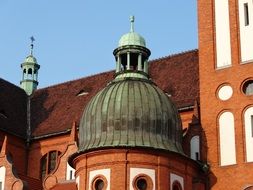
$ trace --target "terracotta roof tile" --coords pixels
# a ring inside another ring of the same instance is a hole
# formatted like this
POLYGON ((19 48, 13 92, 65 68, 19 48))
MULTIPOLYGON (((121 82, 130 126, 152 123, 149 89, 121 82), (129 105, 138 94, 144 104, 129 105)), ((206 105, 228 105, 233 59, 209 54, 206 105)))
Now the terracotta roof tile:
MULTIPOLYGON (((31 114, 32 132, 33 136, 38 136, 61 132, 71 128, 72 123, 74 120, 79 122, 82 113, 85 106, 91 98, 109 82, 113 79, 114 71, 110 71, 72 81, 37 90, 31 98, 31 114)), ((150 61, 150 76, 155 83, 163 90, 167 93, 171 95, 176 104, 179 108, 193 105, 195 100, 199 98, 198 52, 196 49, 192 51, 186 52, 150 61)), ((19 136, 24 137, 26 136, 27 119, 27 94, 20 88, 0 78, 0 129, 19 136)))
POLYGON ((74 120, 78 123, 85 106, 92 97, 101 89, 113 78, 114 72, 111 71, 73 81, 68 82, 50 87, 38 90, 33 96, 31 105, 32 121, 32 130, 33 136, 37 136, 64 131, 67 129, 70 129, 74 120))
POLYGON ((26 136, 27 116, 26 118, 27 112, 27 96, 23 89, 20 88, 0 78, 0 129, 9 133, 24 137, 26 136))
POLYGON ((155 83, 165 92, 168 93, 176 104, 178 108, 186 107, 187 106, 194 105, 194 101, 199 98, 199 76, 198 69, 199 71, 198 58, 198 49, 174 55, 151 61, 150 64, 150 76, 155 83))

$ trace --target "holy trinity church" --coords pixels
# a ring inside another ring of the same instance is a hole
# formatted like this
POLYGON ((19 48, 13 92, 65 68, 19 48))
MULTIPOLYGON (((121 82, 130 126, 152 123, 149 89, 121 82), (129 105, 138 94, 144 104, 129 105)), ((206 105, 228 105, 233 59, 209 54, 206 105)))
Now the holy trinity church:
POLYGON ((20 87, 0 78, 0 190, 151 190, 253 190, 253 0, 198 0, 198 49, 164 57, 149 61, 151 50, 146 45, 145 39, 134 30, 134 17, 130 19, 130 31, 121 37, 113 52, 115 59, 115 70, 109 71, 37 90, 40 65, 32 51, 21 64, 22 77, 20 87))

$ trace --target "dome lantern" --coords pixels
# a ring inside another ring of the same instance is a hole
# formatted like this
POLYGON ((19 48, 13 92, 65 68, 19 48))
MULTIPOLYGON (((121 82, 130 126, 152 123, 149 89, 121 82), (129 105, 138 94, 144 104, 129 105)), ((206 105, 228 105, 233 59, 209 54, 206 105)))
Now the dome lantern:
POLYGON ((33 55, 33 46, 34 48, 33 42, 35 41, 34 37, 31 37, 31 44, 30 55, 26 57, 25 61, 21 64, 22 74, 22 79, 20 82, 21 88, 25 90, 27 94, 27 95, 31 95, 33 92, 33 91, 37 89, 38 83, 38 71, 40 67, 40 66, 37 62, 36 58, 33 55))
POLYGON ((122 77, 126 77, 135 75, 137 77, 144 78, 148 78, 148 59, 151 53, 149 49, 147 48, 146 47, 146 43, 144 38, 139 34, 134 31, 134 16, 130 16, 130 32, 125 34, 120 38, 118 46, 114 51, 113 53, 115 57, 116 61, 116 74, 118 78, 122 77), (131 73, 132 74, 127 74, 127 73, 131 73))

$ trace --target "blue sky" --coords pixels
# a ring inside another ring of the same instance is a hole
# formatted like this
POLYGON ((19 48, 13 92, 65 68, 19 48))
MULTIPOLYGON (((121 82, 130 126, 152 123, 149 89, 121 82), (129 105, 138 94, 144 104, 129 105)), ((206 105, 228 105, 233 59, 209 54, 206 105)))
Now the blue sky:
POLYGON ((49 0, 26 0, 22 1, 18 0, 0 0, 0 77, 18 86, 22 75, 20 65, 29 54, 30 48, 30 36, 34 36, 36 40, 34 43, 34 55, 37 59, 41 67, 39 71, 39 88, 48 86, 110 70, 115 68, 115 60, 112 53, 117 46, 118 41, 123 34, 128 32, 130 28, 129 18, 130 14, 135 16, 135 31, 141 34, 146 40, 147 46, 151 51, 150 60, 197 48, 197 13, 196 0, 175 0, 177 1, 165 0, 150 1, 144 0, 129 0, 125 1, 113 0, 75 0, 71 1, 49 0))

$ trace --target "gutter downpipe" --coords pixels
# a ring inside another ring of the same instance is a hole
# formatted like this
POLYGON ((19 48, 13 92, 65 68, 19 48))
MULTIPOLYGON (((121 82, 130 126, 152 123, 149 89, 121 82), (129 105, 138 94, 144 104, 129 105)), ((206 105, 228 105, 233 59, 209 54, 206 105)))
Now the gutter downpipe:
POLYGON ((28 96, 27 101, 27 124, 26 139, 26 158, 25 167, 26 175, 28 175, 28 164, 29 152, 31 137, 31 98, 32 97, 28 96))

